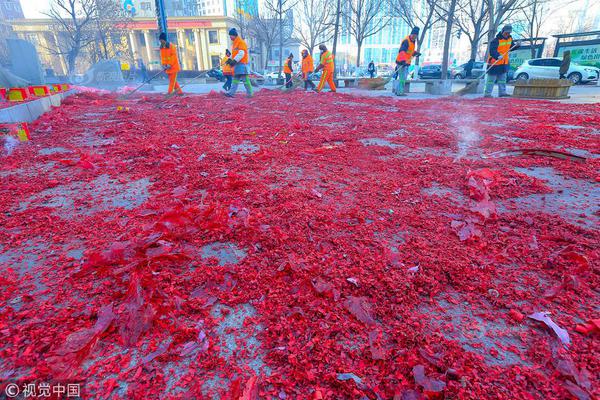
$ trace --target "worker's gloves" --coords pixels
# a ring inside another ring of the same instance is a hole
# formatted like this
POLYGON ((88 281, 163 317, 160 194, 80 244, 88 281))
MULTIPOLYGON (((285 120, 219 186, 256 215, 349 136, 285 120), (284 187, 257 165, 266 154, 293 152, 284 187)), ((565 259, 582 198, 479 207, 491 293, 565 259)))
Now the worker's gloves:
POLYGON ((422 54, 420 52, 416 51, 413 53, 414 57, 418 57, 422 54))
POLYGON ((513 47, 516 47, 521 46, 522 42, 520 40, 516 40, 518 41, 513 42, 513 47))
POLYGON ((226 63, 227 64, 231 66, 234 66, 237 62, 237 61, 231 58, 227 60, 226 63))
POLYGON ((164 65, 163 66, 163 67, 165 71, 171 69, 171 65, 167 64, 166 64, 164 65))
POLYGON ((505 56, 501 55, 498 57, 498 61, 502 60, 504 57, 505 56))

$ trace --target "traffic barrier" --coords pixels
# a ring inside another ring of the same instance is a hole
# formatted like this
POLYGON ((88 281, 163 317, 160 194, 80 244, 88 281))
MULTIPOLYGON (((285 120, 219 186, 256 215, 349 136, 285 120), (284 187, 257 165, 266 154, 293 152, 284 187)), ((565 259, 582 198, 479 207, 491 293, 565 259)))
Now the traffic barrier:
POLYGON ((11 101, 24 101, 28 99, 28 93, 26 89, 24 88, 10 88, 8 92, 8 100, 11 101))
POLYGON ((24 122, 20 123, 10 124, 0 124, 0 134, 5 135, 11 136, 17 138, 20 142, 25 142, 30 140, 30 133, 28 128, 28 124, 24 122))
POLYGON ((48 96, 50 93, 49 88, 46 86, 38 85, 36 86, 29 86, 28 89, 30 95, 40 97, 48 96))

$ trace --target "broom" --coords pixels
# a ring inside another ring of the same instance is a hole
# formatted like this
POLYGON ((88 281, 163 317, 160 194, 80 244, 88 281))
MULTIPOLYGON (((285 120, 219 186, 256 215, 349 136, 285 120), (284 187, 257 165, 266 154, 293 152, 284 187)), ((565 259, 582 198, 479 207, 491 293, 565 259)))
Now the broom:
MULTIPOLYGON (((478 78, 453 94, 455 96, 462 96, 468 93, 474 88, 479 85, 480 80, 485 77, 486 77, 491 68, 495 66, 502 59, 498 59, 491 65, 487 68, 484 74, 483 74, 478 78)), ((501 55, 503 57, 507 55, 510 51, 516 47, 518 46, 516 45, 512 45, 507 52, 501 55)))
POLYGON ((286 85, 291 82, 293 82, 294 78, 299 78, 303 75, 300 73, 291 76, 290 80, 287 81, 277 89, 285 91, 288 89, 294 89, 294 87, 290 88, 287 88, 286 85))
POLYGON ((134 93, 138 91, 140 89, 145 85, 162 73, 165 71, 163 70, 161 70, 155 74, 145 81, 143 82, 137 87, 132 91, 119 98, 118 100, 124 100, 126 99, 134 93))

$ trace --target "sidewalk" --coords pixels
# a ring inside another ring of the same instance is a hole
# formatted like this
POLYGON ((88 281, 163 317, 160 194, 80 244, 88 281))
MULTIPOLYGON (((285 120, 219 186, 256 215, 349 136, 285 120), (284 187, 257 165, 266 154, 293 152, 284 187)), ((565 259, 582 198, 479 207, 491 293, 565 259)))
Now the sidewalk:
MULTIPOLYGON (((391 84, 387 85, 386 90, 367 90, 355 88, 338 88, 339 93, 344 93, 362 96, 377 97, 391 97, 408 100, 413 99, 434 99, 442 96, 425 94, 425 84, 419 83, 410 85, 415 91, 404 97, 396 97, 391 92, 391 84)), ((558 102, 582 104, 600 102, 600 86, 589 84, 571 87, 569 94, 571 98, 562 100, 554 100, 558 102)), ((192 84, 184 86, 183 90, 187 93, 200 94, 206 94, 214 90, 218 92, 222 90, 222 83, 207 83, 205 84, 192 84)), ((167 89, 167 85, 155 85, 151 92, 156 93, 166 93, 167 89)), ((259 87, 254 88, 255 92, 266 89, 269 90, 280 90, 280 86, 268 86, 264 85, 259 87)), ((482 97, 482 94, 468 94, 461 97, 464 98, 477 98, 482 97)), ((454 85, 453 92, 461 89, 464 85, 454 85)), ((513 86, 508 85, 508 92, 512 94, 513 86)), ((240 86, 239 93, 245 93, 245 89, 240 86)), ((496 89, 493 94, 496 95, 496 89)))

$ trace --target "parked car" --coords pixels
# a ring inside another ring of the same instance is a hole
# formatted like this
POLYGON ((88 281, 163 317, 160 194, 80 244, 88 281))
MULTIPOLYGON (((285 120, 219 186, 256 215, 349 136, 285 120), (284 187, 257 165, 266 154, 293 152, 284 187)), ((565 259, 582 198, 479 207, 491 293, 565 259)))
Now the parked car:
POLYGON ((251 83, 253 86, 257 86, 264 85, 265 81, 265 77, 261 74, 257 72, 253 71, 250 71, 249 76, 251 83))
POLYGON ((279 75, 277 71, 273 71, 275 72, 269 72, 265 74, 264 75, 265 80, 266 84, 270 85, 274 85, 278 82, 277 81, 279 75))
MULTIPOLYGON (((473 66, 471 74, 471 78, 478 78, 484 74, 486 66, 484 62, 480 61, 476 61, 473 66)), ((467 63, 464 63, 451 70, 453 79, 465 79, 466 77, 465 66, 466 68, 467 63)))
MULTIPOLYGON (((432 64, 425 66, 421 67, 418 71, 418 75, 419 79, 441 79, 441 65, 437 64, 432 64)), ((451 72, 452 71, 448 70, 447 75, 449 77, 451 76, 451 72)))
MULTIPOLYGON (((562 62, 561 58, 538 58, 525 61, 515 72, 516 79, 524 79, 539 78, 546 79, 559 77, 559 69, 562 62)), ((593 81, 598 81, 600 74, 600 69, 595 67, 580 65, 571 61, 570 67, 566 75, 574 84, 586 83, 593 81)))

